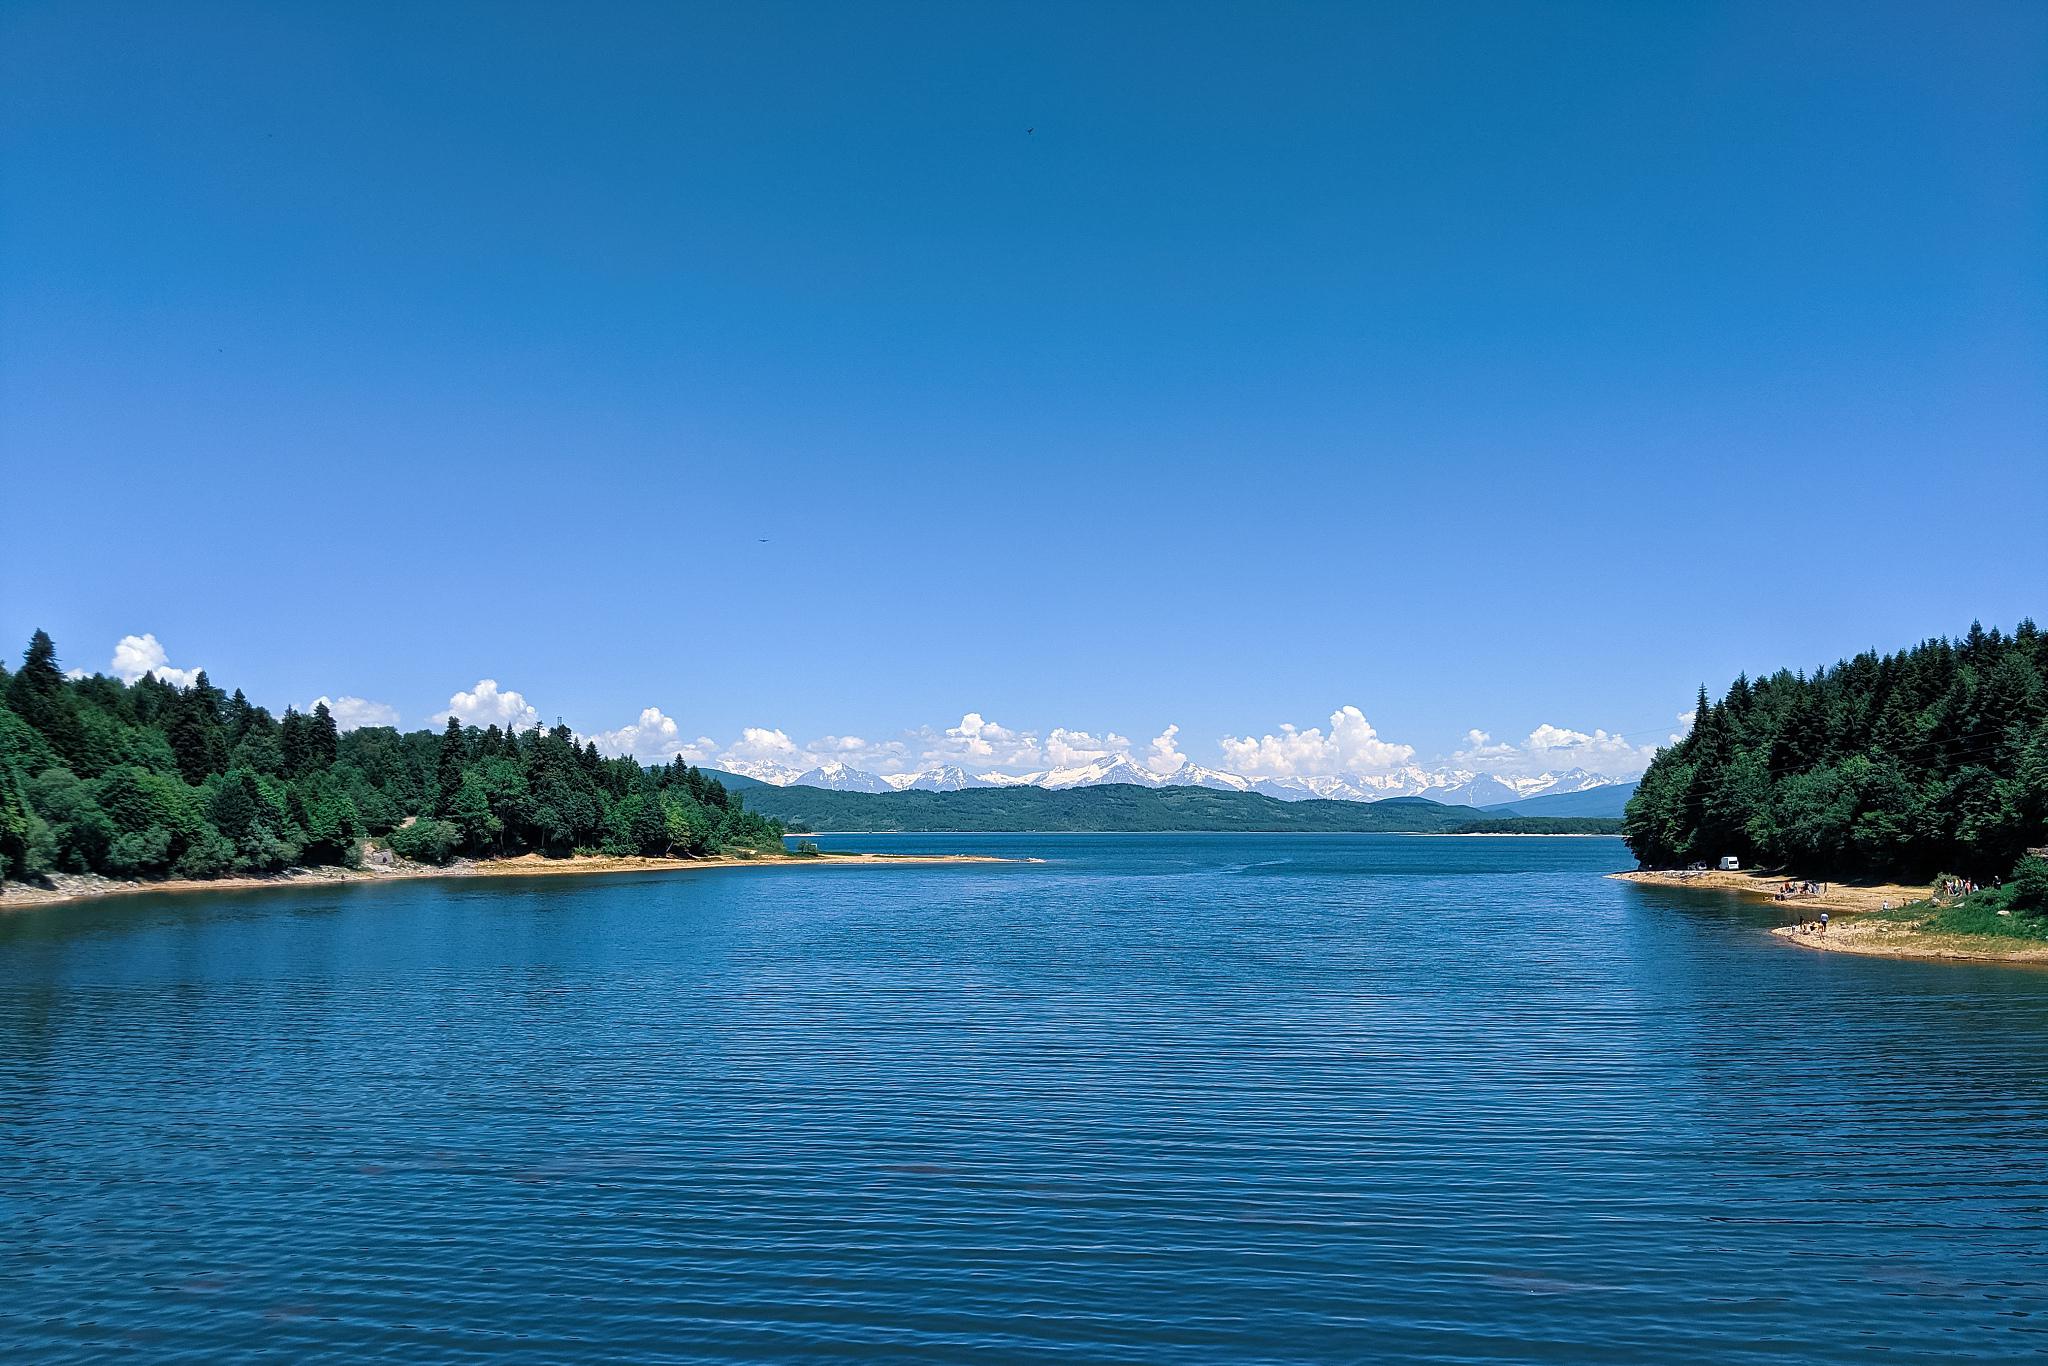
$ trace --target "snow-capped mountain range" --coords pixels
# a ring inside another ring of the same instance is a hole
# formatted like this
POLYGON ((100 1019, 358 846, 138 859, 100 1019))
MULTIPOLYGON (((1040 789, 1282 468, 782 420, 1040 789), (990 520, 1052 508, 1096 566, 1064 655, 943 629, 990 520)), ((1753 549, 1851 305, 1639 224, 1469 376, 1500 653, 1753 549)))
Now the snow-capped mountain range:
POLYGON ((770 763, 735 761, 724 764, 725 770, 777 786, 802 786, 849 792, 938 791, 1024 786, 1057 790, 1109 784, 1130 784, 1147 787, 1196 786, 1224 790, 1256 792, 1282 800, 1324 799, 1369 802, 1398 797, 1423 797, 1443 804, 1482 807, 1543 795, 1579 792, 1628 780, 1576 768, 1527 776, 1490 774, 1451 768, 1427 769, 1412 765, 1376 775, 1353 773, 1255 780, 1186 762, 1171 774, 1161 776, 1121 754, 1085 764, 1020 775, 971 771, 955 765, 908 773, 877 776, 834 760, 808 770, 770 763))

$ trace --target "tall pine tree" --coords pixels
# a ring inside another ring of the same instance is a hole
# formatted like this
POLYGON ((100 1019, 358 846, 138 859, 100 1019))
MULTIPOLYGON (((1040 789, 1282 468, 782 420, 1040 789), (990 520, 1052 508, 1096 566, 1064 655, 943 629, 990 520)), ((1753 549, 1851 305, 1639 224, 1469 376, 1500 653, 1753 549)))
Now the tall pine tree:
POLYGON ((9 709, 39 732, 62 757, 74 764, 84 757, 85 735, 74 704, 67 691, 51 636, 37 628, 24 655, 23 667, 9 679, 6 699, 9 709))
POLYGON ((308 739, 308 755, 310 767, 323 770, 333 765, 338 753, 339 733, 337 725, 324 699, 316 702, 310 720, 308 739))
POLYGON ((222 711, 223 698, 202 669, 173 708, 166 734, 185 782, 195 785, 202 783, 209 775, 226 771, 229 746, 222 711))
POLYGON ((445 726, 439 749, 437 766, 436 813, 445 817, 453 810, 461 787, 462 776, 467 760, 467 750, 462 723, 455 716, 450 715, 445 726))

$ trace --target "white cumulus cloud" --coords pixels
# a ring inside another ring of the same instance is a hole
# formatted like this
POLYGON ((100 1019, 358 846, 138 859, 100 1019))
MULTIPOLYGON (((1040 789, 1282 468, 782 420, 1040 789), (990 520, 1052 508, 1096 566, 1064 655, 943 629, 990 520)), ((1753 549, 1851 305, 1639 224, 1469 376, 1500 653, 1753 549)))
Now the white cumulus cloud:
POLYGON ((1383 740, 1357 706, 1344 705, 1331 714, 1327 733, 1320 727, 1299 728, 1284 723, 1278 732, 1256 737, 1225 736, 1219 742, 1228 769, 1250 777, 1280 777, 1382 772, 1402 766, 1414 758, 1414 747, 1383 740))
POLYGON ((858 770, 882 774, 903 772, 909 765, 913 756, 910 747, 902 741, 870 741, 858 736, 827 735, 806 743, 805 751, 816 757, 818 763, 837 762, 858 770))
POLYGON ((577 734, 578 741, 595 743, 601 752, 614 757, 634 757, 644 759, 664 758, 685 743, 676 722, 657 707, 649 706, 642 710, 635 721, 615 729, 590 735, 577 734))
POLYGON ((906 734, 906 750, 918 755, 921 768, 957 764, 972 768, 1010 768, 1041 763, 1042 754, 1037 737, 1029 732, 1014 731, 975 712, 966 712, 958 724, 937 732, 928 726, 906 734))
POLYGON ((1101 735, 1056 726, 1045 739, 1043 749, 1046 758, 1056 769, 1086 765, 1114 755, 1126 754, 1130 747, 1129 739, 1112 731, 1101 735))
POLYGON ((1470 768, 1502 774, 1525 775, 1550 770, 1582 768, 1611 777, 1630 777, 1642 772, 1656 751, 1656 745, 1635 745, 1628 737, 1597 728, 1589 732, 1544 722, 1533 729, 1522 743, 1494 742, 1486 732, 1475 729, 1466 733, 1467 745, 1452 756, 1452 762, 1470 768))
POLYGON ((809 754, 779 728, 746 727, 738 740, 725 750, 723 757, 758 763, 771 763, 803 768, 811 767, 809 754))
POLYGON ((1179 749, 1177 739, 1179 728, 1176 724, 1169 724, 1164 731, 1150 742, 1144 764, 1149 771, 1161 777, 1169 776, 1179 770, 1188 760, 1179 749))
POLYGON ((520 692, 501 688, 496 679, 480 679, 472 690, 457 692, 451 696, 448 708, 430 718, 435 723, 444 723, 451 715, 467 725, 485 727, 494 724, 509 730, 524 730, 538 727, 542 724, 539 713, 520 692))
POLYGON ((304 708, 309 715, 316 706, 326 704, 339 730, 345 732, 366 727, 397 726, 400 718, 396 709, 386 704, 352 696, 333 698, 323 695, 304 708))
POLYGON ((184 687, 191 686, 201 668, 183 669, 170 666, 166 649, 152 633, 123 636, 116 646, 108 671, 126 683, 132 684, 147 674, 153 674, 161 681, 184 687))
POLYGON ((671 759, 680 758, 687 764, 698 766, 715 764, 718 748, 715 740, 707 736, 700 736, 687 743, 679 744, 669 756, 671 759))

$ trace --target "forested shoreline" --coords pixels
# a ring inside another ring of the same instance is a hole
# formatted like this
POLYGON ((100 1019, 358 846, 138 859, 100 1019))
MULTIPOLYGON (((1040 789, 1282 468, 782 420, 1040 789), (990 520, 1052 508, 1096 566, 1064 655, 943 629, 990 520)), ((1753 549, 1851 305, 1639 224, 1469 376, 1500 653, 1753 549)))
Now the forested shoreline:
POLYGON ((1744 861, 1832 879, 1865 876, 1919 883, 1948 872, 1988 883, 2011 876, 2028 848, 2048 844, 2048 639, 2029 620, 2008 635, 1974 624, 1961 639, 1937 638, 1889 655, 1868 652, 1808 674, 1782 671, 1754 681, 1740 676, 1718 702, 1701 689, 1691 733, 1656 756, 1627 807, 1622 833, 1645 867, 1677 867, 1733 855, 1744 861))
POLYGON ((563 726, 514 732, 464 726, 451 717, 440 732, 368 727, 342 733, 325 705, 275 716, 237 691, 225 695, 201 672, 184 688, 147 674, 130 684, 101 674, 71 679, 61 670, 53 641, 39 629, 16 671, 0 666, 0 874, 17 880, 68 871, 128 878, 212 878, 302 866, 356 866, 365 840, 379 839, 400 857, 437 865, 457 856, 604 854, 697 857, 733 850, 781 851, 781 825, 746 810, 739 794, 681 761, 649 769, 631 758, 608 759, 563 726))
POLYGON ((1326 800, 1286 801, 1262 794, 1211 789, 1192 785, 1151 788, 1128 784, 1106 784, 1060 789, 1021 787, 875 793, 839 791, 795 785, 775 787, 736 777, 755 808, 780 820, 792 832, 819 831, 877 833, 1113 833, 1177 832, 1454 834, 1459 833, 1619 833, 1619 820, 1581 817, 1524 817, 1492 814, 1413 797, 1370 802, 1326 800))

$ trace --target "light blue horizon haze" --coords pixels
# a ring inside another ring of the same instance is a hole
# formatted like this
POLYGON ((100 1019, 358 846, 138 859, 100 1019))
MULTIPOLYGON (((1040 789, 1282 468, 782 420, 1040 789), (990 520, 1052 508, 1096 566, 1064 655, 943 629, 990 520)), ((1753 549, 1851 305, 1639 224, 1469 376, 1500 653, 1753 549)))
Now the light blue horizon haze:
POLYGON ((2040 614, 2048 551, 2048 10, 2038 5, 940 6, 174 6, 14 3, 0 10, 1 642, 49 628, 69 665, 104 669, 120 636, 142 633, 269 706, 352 694, 420 723, 485 677, 593 734, 657 705, 686 735, 729 741, 746 725, 881 740, 976 713, 1015 729, 1119 731, 1139 747, 1171 722, 1192 759, 1221 765, 1218 737, 1321 724, 1344 704, 1424 760, 1547 725, 1661 738, 1699 685, 2040 614))

